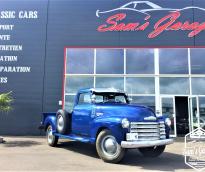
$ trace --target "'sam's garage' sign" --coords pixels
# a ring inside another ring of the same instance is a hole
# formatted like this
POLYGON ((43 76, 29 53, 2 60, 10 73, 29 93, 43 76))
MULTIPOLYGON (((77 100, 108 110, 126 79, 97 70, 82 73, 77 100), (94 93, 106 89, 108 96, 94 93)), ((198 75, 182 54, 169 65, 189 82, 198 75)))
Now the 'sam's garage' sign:
POLYGON ((191 10, 199 11, 205 13, 205 9, 200 7, 194 6, 187 6, 183 8, 178 9, 170 8, 164 8, 152 2, 148 1, 134 1, 124 4, 118 8, 110 9, 112 10, 103 11, 97 10, 95 15, 99 18, 104 15, 110 15, 105 21, 105 23, 98 26, 97 31, 101 32, 116 31, 133 31, 137 32, 144 31, 149 27, 154 29, 148 34, 148 38, 154 38, 158 36, 162 33, 168 31, 187 31, 188 37, 192 37, 197 35, 205 29, 205 22, 192 21, 186 20, 181 22, 180 19, 183 19, 183 15, 191 10), (130 12, 133 12, 143 17, 143 22, 134 21, 130 21, 126 22, 126 19, 130 12), (150 25, 150 21, 156 13, 163 13, 166 15, 161 18, 152 26, 150 25))

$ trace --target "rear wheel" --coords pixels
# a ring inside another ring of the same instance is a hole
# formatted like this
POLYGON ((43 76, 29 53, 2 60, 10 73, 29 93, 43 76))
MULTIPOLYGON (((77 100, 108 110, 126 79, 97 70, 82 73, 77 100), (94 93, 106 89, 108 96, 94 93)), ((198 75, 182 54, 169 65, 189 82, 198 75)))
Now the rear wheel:
POLYGON ((100 157, 100 158, 106 162, 113 163, 117 163, 121 161, 124 156, 125 152, 125 148, 124 150, 118 143, 115 138, 109 130, 104 130, 100 132, 97 138, 96 145, 97 152, 100 157))
POLYGON ((140 153, 144 156, 147 157, 157 157, 161 155, 164 151, 166 146, 164 145, 160 146, 150 147, 143 148, 139 148, 140 153))
POLYGON ((50 124, 47 128, 46 135, 47 133, 47 142, 49 146, 55 147, 57 145, 58 141, 58 137, 54 135, 53 136, 52 130, 53 132, 52 127, 50 124))

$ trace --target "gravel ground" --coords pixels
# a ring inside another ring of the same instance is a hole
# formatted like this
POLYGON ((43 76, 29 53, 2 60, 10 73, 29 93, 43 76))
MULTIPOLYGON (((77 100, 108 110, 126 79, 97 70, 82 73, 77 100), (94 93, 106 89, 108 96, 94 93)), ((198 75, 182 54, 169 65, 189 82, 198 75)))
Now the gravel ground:
POLYGON ((5 135, 4 139, 6 142, 0 145, 0 171, 66 171, 133 171, 195 171, 184 164, 184 158, 183 154, 184 148, 184 142, 183 138, 177 138, 174 144, 167 146, 166 150, 160 157, 152 159, 153 158, 145 158, 141 156, 137 150, 128 150, 128 151, 123 161, 119 164, 111 164, 103 162, 98 156, 95 149, 93 145, 76 142, 61 140, 57 148, 53 148, 48 146, 44 137, 6 137, 5 135))

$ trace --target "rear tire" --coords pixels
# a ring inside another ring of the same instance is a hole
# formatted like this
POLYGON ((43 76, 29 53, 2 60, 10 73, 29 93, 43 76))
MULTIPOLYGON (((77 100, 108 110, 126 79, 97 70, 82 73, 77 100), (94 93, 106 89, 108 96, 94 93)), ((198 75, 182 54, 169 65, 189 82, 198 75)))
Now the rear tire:
POLYGON ((139 148, 139 152, 145 157, 157 157, 161 155, 164 151, 166 146, 164 145, 160 146, 150 147, 143 148, 139 148))
POLYGON ((68 113, 64 110, 58 110, 58 112, 56 114, 56 129, 58 133, 63 134, 68 134, 70 130, 70 117, 69 113, 68 113))
POLYGON ((96 145, 96 149, 99 156, 103 161, 110 163, 117 163, 121 161, 124 156, 125 152, 125 148, 124 150, 118 143, 115 138, 112 134, 111 131, 107 130, 104 130, 100 132, 97 138, 96 145))
POLYGON ((53 134, 52 132, 53 130, 51 125, 50 124, 47 128, 46 132, 47 140, 48 145, 54 147, 57 145, 58 141, 58 137, 54 135, 53 134))

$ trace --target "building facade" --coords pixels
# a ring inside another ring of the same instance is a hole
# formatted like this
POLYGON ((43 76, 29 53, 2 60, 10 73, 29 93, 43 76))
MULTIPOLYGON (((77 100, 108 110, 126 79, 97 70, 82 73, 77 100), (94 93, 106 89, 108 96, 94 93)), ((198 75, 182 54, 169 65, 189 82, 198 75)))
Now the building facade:
POLYGON ((61 106, 61 101, 69 112, 72 108, 72 103, 76 92, 79 88, 92 87, 114 87, 125 91, 131 98, 133 103, 150 106, 157 113, 168 115, 172 120, 172 135, 176 136, 192 130, 199 125, 205 124, 205 81, 205 42, 204 38, 205 34, 204 18, 205 14, 205 2, 201 0, 168 0, 164 1, 152 0, 148 1, 90 0, 86 1, 78 0, 58 1, 52 0, 38 1, 34 0, 27 2, 19 0, 15 2, 2 1, 0 17, 3 23, 0 27, 1 35, 11 35, 9 40, 1 40, 0 49, 1 53, 0 64, 0 92, 7 92, 11 91, 14 97, 13 110, 7 114, 0 116, 0 134, 19 135, 37 135, 41 134, 38 127, 42 118, 42 112, 57 111, 61 106), (11 30, 5 30, 6 25, 10 25, 11 30), (9 61, 5 58, 15 59, 9 61))

